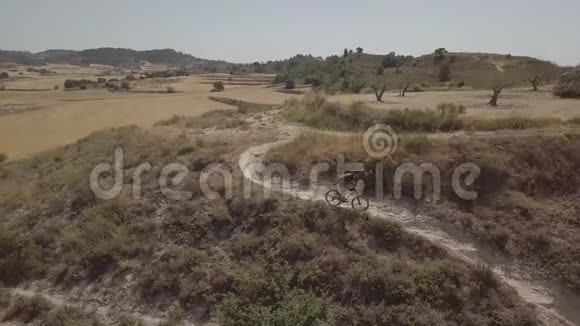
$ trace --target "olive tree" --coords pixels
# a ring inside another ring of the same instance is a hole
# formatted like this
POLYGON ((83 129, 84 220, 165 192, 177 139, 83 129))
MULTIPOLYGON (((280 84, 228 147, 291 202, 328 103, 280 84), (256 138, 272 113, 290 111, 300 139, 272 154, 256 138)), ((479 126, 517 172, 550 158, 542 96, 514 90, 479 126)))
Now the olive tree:
POLYGON ((387 83, 384 77, 380 76, 376 76, 376 77, 373 81, 370 86, 371 88, 374 92, 377 102, 383 102, 382 98, 387 88, 387 83))
POLYGON ((492 92, 491 97, 488 103, 490 106, 497 107, 500 95, 501 95, 505 88, 511 87, 521 81, 521 76, 518 80, 518 76, 512 73, 508 70, 501 71, 503 72, 498 71, 490 72, 487 77, 488 83, 490 88, 492 92))

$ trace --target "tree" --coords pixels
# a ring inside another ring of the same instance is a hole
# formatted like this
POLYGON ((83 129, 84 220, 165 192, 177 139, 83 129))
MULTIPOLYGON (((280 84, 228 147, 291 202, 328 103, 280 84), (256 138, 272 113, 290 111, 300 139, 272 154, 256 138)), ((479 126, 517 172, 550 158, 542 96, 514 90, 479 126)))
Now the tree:
POLYGON ((498 105, 498 101, 499 97, 503 90, 503 86, 502 86, 499 84, 493 84, 491 87, 492 93, 493 91, 492 96, 488 104, 494 107, 497 107, 498 105))
POLYGON ((344 49, 343 57, 347 57, 349 53, 347 48, 344 49))
POLYGON ((384 68, 383 66, 379 66, 376 71, 376 74, 379 75, 383 75, 384 73, 384 68))
POLYGON ((399 87, 400 91, 399 92, 399 96, 404 97, 405 97, 407 90, 410 88, 411 84, 409 78, 403 78, 400 83, 399 87))
POLYGON ((532 86, 533 87, 533 91, 538 91, 538 87, 540 84, 542 80, 540 76, 539 75, 535 75, 535 76, 528 78, 528 80, 532 86))
POLYGON ((223 82, 221 81, 217 81, 213 83, 213 87, 212 91, 215 92, 221 92, 225 90, 225 87, 223 82))
POLYGON ((130 83, 127 81, 122 81, 120 87, 122 90, 126 90, 127 91, 131 89, 130 83))
POLYGON ((284 68, 283 63, 281 62, 276 62, 274 65, 274 71, 277 72, 282 72, 284 68))
POLYGON ((492 91, 492 95, 490 100, 488 103, 490 106, 497 107, 498 103, 499 97, 505 88, 512 86, 517 82, 522 80, 518 78, 518 76, 507 71, 501 72, 498 71, 490 73, 489 78, 490 84, 490 88, 492 91))
POLYGON ((385 56, 382 61, 382 66, 385 68, 393 68, 397 66, 397 61, 396 54, 395 52, 391 52, 385 56))
POLYGON ((64 88, 68 89, 72 88, 77 87, 77 84, 75 80, 68 79, 66 80, 65 80, 64 84, 64 88))
POLYGON ((444 48, 439 48, 435 50, 434 53, 437 56, 444 56, 449 52, 444 48))
POLYGON ((383 102, 382 98, 387 88, 386 81, 382 78, 376 78, 372 84, 371 83, 371 88, 373 89, 377 102, 383 102))
POLYGON ((522 82, 521 72, 514 71, 509 69, 502 71, 495 70, 491 70, 487 72, 481 72, 480 79, 486 83, 491 91, 491 98, 487 104, 493 107, 497 107, 499 104, 500 96, 505 89, 513 86, 522 82))
POLYGON ((363 48, 359 47, 357 47, 356 52, 357 50, 357 54, 362 54, 363 52, 363 48))
POLYGON ((440 66, 438 76, 440 82, 447 82, 451 80, 451 67, 449 64, 445 64, 440 66))
POLYGON ((434 64, 438 64, 444 60, 448 51, 444 48, 439 48, 434 51, 434 64))
POLYGON ((9 74, 7 72, 3 72, 1 73, 0 74, 0 79, 5 79, 9 78, 9 74))
POLYGON ((287 89, 294 89, 295 87, 295 81, 292 79, 290 78, 285 81, 285 85, 284 88, 287 89))

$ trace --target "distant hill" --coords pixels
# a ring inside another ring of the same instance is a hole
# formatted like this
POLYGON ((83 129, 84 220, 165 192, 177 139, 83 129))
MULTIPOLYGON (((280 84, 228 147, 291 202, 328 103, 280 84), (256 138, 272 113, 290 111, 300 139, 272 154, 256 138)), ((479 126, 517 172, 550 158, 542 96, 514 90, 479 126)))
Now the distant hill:
POLYGON ((504 72, 516 80, 516 84, 526 84, 528 79, 535 75, 541 76, 544 82, 555 82, 565 69, 551 62, 525 56, 517 56, 509 54, 473 53, 448 52, 444 50, 438 55, 434 53, 415 57, 407 55, 399 55, 394 53, 386 54, 351 53, 346 55, 338 55, 330 56, 324 59, 314 57, 310 55, 298 55, 285 60, 256 63, 247 67, 257 72, 285 74, 293 78, 299 79, 315 75, 324 75, 333 74, 339 76, 333 79, 345 77, 343 71, 350 71, 349 77, 353 74, 366 75, 368 80, 369 75, 374 75, 380 67, 384 68, 385 74, 395 72, 399 66, 398 71, 418 83, 437 84, 439 70, 442 65, 449 65, 451 73, 451 82, 459 83, 463 82, 467 85, 477 88, 487 88, 491 74, 504 72))
POLYGON ((120 48, 98 48, 79 51, 67 50, 49 50, 42 52, 34 53, 19 51, 6 51, 0 50, 0 63, 13 63, 27 65, 40 65, 51 63, 82 65, 98 64, 122 67, 137 67, 146 62, 176 67, 186 67, 209 71, 226 71, 234 65, 224 61, 210 60, 198 58, 191 55, 176 51, 172 49, 166 49, 142 51, 120 48))

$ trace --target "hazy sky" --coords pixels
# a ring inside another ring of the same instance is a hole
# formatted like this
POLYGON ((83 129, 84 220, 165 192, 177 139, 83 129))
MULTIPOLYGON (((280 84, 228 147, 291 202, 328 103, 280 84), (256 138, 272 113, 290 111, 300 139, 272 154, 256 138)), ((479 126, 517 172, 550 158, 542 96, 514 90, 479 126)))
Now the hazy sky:
POLYGON ((449 0, 399 1, 381 0, 331 0, 245 0, 230 1, 208 0, 203 1, 187 0, 0 0, 0 49, 39 51, 52 48, 79 49, 107 46, 141 49, 172 48, 200 57, 238 62, 262 61, 285 58, 300 53, 324 56, 341 52, 345 48, 363 47, 368 53, 386 53, 392 51, 403 54, 425 54, 441 46, 451 51, 490 52, 530 55, 568 65, 580 63, 580 0, 489 0, 483 1, 449 0))

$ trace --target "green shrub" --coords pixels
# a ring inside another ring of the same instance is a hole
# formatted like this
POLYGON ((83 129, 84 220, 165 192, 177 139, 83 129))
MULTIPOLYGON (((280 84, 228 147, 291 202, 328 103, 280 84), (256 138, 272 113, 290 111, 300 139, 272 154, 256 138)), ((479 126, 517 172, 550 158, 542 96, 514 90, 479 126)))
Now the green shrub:
POLYGON ((127 81, 122 81, 120 85, 120 89, 125 90, 127 91, 131 89, 131 86, 129 82, 127 81))
POLYGON ((316 88, 322 85, 323 83, 323 77, 314 75, 311 75, 304 78, 304 82, 305 84, 309 84, 314 88, 316 88))
POLYGON ((66 79, 68 80, 65 80, 64 84, 64 88, 68 89, 76 87, 76 84, 74 80, 66 79))
POLYGON ((295 81, 292 79, 287 79, 285 82, 284 88, 287 89, 294 89, 295 87, 295 81))
POLYGON ((90 87, 94 87, 98 86, 98 83, 94 81, 85 79, 75 80, 71 79, 67 79, 64 83, 64 88, 67 89, 72 89, 76 88, 81 89, 87 89, 90 85, 90 87))
POLYGON ((225 87, 223 82, 221 81, 217 81, 213 83, 213 87, 212 91, 215 92, 221 92, 225 90, 225 87))
POLYGON ((350 81, 349 86, 349 91, 356 94, 360 93, 365 86, 366 83, 365 83, 364 79, 360 78, 353 77, 350 81))
POLYGON ((290 77, 288 75, 284 74, 277 74, 274 78, 272 82, 272 84, 280 84, 286 82, 290 77))
POLYGON ((166 92, 170 94, 174 93, 176 92, 174 87, 167 87, 166 92))
POLYGON ((384 73, 384 68, 382 65, 378 67, 376 71, 376 75, 383 75, 384 73))
POLYGON ((0 164, 1 164, 7 160, 8 158, 8 157, 5 153, 1 153, 0 151, 0 164))

